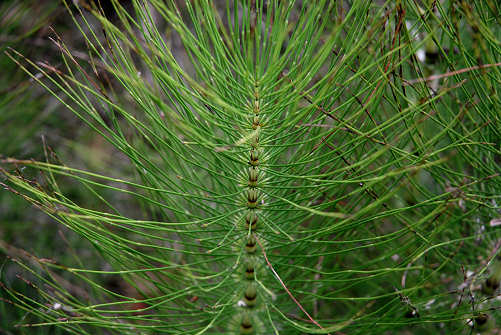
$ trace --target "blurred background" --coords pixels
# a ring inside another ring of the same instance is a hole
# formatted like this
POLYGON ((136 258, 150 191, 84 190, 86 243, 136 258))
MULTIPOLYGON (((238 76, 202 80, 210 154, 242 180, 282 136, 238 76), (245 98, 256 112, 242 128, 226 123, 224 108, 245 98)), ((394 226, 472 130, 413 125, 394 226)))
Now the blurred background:
MULTIPOLYGON (((22 159, 46 160, 55 161, 85 169, 104 171, 113 168, 118 175, 127 168, 127 161, 88 128, 57 99, 34 81, 8 56, 14 54, 14 50, 38 64, 50 64, 55 67, 60 66, 62 61, 60 49, 54 41, 59 38, 74 50, 86 50, 86 44, 63 2, 50 0, 9 0, 0 2, 0 159, 11 157, 22 159)), ((91 267, 106 268, 104 260, 98 259, 90 244, 31 205, 20 196, 5 189, 5 185, 1 183, 0 200, 0 281, 29 298, 36 298, 38 294, 30 278, 20 274, 20 267, 10 257, 22 260, 37 269, 38 264, 33 257, 54 259, 63 264, 76 263, 91 267)), ((33 320, 22 310, 14 307, 5 292, 0 289, 0 334, 60 334, 61 330, 55 327, 27 327, 33 320)), ((75 201, 90 204, 96 199, 69 179, 65 191, 75 201)), ((110 276, 102 285, 115 291, 126 293, 127 285, 116 277, 110 276)), ((137 204, 124 199, 118 199, 122 207, 132 211, 137 210, 137 204)), ((113 7, 109 1, 100 1, 105 13, 113 18, 113 7)), ((67 281, 69 291, 78 294, 87 294, 67 281)), ((86 53, 76 51, 75 56, 85 59, 86 53)), ((80 1, 80 5, 85 8, 85 2, 80 1)), ((125 6, 129 1, 121 1, 125 6)), ((57 92, 57 87, 50 87, 57 92)))

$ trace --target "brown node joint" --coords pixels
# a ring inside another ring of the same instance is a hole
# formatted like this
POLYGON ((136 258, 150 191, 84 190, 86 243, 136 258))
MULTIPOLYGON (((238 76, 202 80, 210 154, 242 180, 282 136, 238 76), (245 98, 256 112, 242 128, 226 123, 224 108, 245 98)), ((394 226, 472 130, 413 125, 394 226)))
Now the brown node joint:
POLYGON ((256 251, 257 247, 256 239, 255 239, 254 235, 251 235, 248 239, 245 246, 245 249, 247 253, 253 253, 256 251))
POLYGON ((244 300, 245 302, 248 307, 252 307, 255 306, 257 298, 257 291, 255 286, 251 284, 251 285, 248 286, 246 290, 245 289, 244 300))
POLYGON ((247 200, 250 202, 257 202, 258 197, 258 193, 257 189, 253 188, 249 188, 247 192, 247 200))
POLYGON ((245 335, 252 334, 254 333, 254 329, 252 325, 252 324, 243 323, 243 321, 240 326, 240 334, 245 335))
POLYGON ((481 313, 474 318, 475 326, 477 326, 477 328, 485 324, 489 321, 489 315, 484 313, 481 313))
POLYGON ((257 201, 253 202, 248 201, 247 206, 248 209, 253 209, 257 208, 257 201))
POLYGON ((245 275, 246 279, 250 280, 254 280, 255 279, 254 275, 255 271, 254 266, 253 264, 247 264, 246 270, 245 271, 245 275))
POLYGON ((250 153, 250 163, 252 166, 256 166, 259 165, 259 154, 257 150, 256 149, 252 149, 250 153))
POLYGON ((245 292, 245 296, 247 299, 252 300, 256 299, 257 295, 257 291, 255 286, 253 285, 249 285, 246 290, 245 292))
POLYGON ((495 278, 493 277, 491 277, 486 280, 486 285, 494 290, 496 290, 500 285, 499 281, 495 278))
POLYGON ((497 289, 498 289, 500 285, 499 280, 493 276, 491 277, 490 277, 483 283, 482 288, 482 292, 487 295, 492 296, 497 289))
POLYGON ((252 125, 253 129, 257 129, 258 126, 260 126, 260 121, 258 116, 256 114, 253 118, 253 123, 252 125))
POLYGON ((251 189, 248 189, 247 198, 248 201, 247 206, 250 210, 257 207, 258 197, 258 193, 257 189, 253 188, 249 188, 251 189))
POLYGON ((256 187, 259 175, 258 170, 255 166, 251 167, 250 166, 248 173, 249 171, 248 179, 249 177, 248 184, 251 187, 256 187))
POLYGON ((245 219, 246 223, 246 228, 248 229, 250 225, 251 229, 251 230, 255 230, 257 225, 258 219, 258 217, 254 210, 248 212, 245 219))
POLYGON ((257 297, 257 295, 254 295, 250 296, 246 294, 245 295, 245 299, 248 306, 250 301, 250 303, 256 302, 255 301, 257 297))

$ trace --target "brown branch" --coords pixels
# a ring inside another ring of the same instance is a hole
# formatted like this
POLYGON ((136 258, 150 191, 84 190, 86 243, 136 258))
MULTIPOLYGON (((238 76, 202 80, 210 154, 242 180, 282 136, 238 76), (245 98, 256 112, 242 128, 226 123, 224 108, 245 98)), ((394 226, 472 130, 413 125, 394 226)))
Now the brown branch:
POLYGON ((485 68, 496 67, 501 66, 501 62, 497 63, 491 64, 486 64, 474 66, 458 70, 430 76, 425 78, 420 78, 411 80, 407 80, 404 82, 404 86, 409 86, 417 83, 424 82, 432 81, 438 79, 444 78, 463 73, 471 71, 485 68))
MULTIPOLYGON (((271 270, 274 275, 278 280, 287 293, 300 309, 304 312, 311 322, 318 326, 319 328, 323 330, 324 329, 318 322, 313 319, 310 315, 293 295, 289 290, 271 264, 268 259, 265 251, 263 246, 258 238, 256 238, 257 243, 258 243, 261 248, 263 255, 268 266, 271 270)), ((326 334, 329 335, 331 334, 326 334)))

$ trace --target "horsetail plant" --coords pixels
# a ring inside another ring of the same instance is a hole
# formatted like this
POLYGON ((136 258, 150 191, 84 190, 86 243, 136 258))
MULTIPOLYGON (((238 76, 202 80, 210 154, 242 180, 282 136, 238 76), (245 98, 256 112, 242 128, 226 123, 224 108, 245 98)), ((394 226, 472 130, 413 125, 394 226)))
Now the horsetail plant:
POLYGON ((90 171, 65 165, 51 157, 46 162, 11 158, 3 159, 4 186, 32 203, 58 222, 89 240, 110 266, 99 269, 30 257, 30 264, 14 259, 31 277, 40 295, 38 299, 27 298, 4 285, 11 303, 41 319, 29 325, 58 325, 73 334, 349 334, 444 333, 465 334, 479 328, 481 322, 495 324, 496 300, 481 293, 489 265, 499 252, 499 231, 483 224, 499 215, 500 186, 500 48, 499 5, 492 1, 281 1, 277 0, 221 1, 134 0, 129 10, 114 2, 117 19, 113 24, 94 4, 67 5, 89 48, 87 57, 78 57, 55 33, 53 42, 60 48, 64 65, 57 67, 23 58, 15 49, 8 52, 12 59, 95 132, 131 163, 132 171, 90 171), (64 192, 65 182, 77 182, 97 199, 92 205, 76 202, 64 192), (129 287, 127 294, 102 285, 102 276, 117 275, 129 287), (424 48, 436 50, 435 62, 421 62, 416 54, 424 48), (90 296, 77 296, 68 290, 68 281, 83 288, 90 296), (140 204, 134 212, 120 203, 125 197, 140 204), (29 171, 39 171, 44 178, 35 177, 29 171), (30 168, 21 173, 16 166, 30 168))

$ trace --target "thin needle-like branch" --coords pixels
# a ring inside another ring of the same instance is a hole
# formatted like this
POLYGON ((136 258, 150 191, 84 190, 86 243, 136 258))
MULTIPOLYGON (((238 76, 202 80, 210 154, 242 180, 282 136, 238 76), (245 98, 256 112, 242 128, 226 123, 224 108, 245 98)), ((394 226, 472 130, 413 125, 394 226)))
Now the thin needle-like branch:
POLYGON ((278 280, 287 293, 298 307, 302 310, 312 323, 313 323, 321 329, 324 329, 317 321, 313 319, 300 303, 293 295, 287 287, 273 267, 269 260, 268 259, 264 248, 262 244, 258 238, 256 238, 257 243, 258 243, 261 248, 263 255, 268 266, 271 270, 274 275, 278 280))

